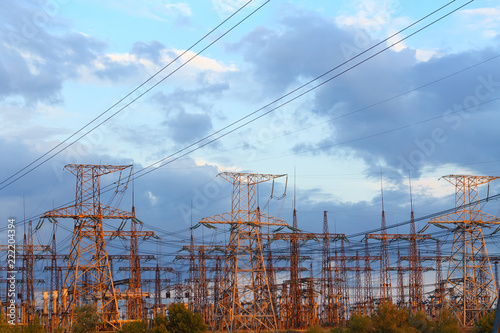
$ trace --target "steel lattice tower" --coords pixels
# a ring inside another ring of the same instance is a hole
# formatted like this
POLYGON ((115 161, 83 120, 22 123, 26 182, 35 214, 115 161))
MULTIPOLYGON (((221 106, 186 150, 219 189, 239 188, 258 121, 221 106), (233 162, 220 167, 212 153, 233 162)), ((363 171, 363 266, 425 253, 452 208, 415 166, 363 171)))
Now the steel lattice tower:
MULTIPOLYGON (((120 178, 117 183, 115 194, 123 193, 120 187, 122 181, 121 172, 127 169, 131 170, 131 165, 124 166, 102 165, 81 165, 71 164, 64 167, 76 176, 76 192, 75 205, 47 212, 41 217, 50 219, 59 218, 74 218, 74 228, 67 269, 62 292, 62 306, 64 326, 69 327, 73 320, 73 309, 84 304, 95 304, 100 320, 104 325, 115 329, 120 327, 120 321, 115 287, 105 242, 102 224, 104 219, 119 219, 126 220, 134 218, 134 214, 101 203, 101 188, 100 184, 101 176, 120 171, 120 178)), ((124 181, 128 184, 128 179, 124 181)))
POLYGON ((359 251, 356 251, 355 264, 356 264, 355 269, 355 283, 354 298, 354 302, 355 304, 353 308, 353 312, 358 314, 362 314, 362 312, 363 306, 362 308, 363 300, 363 287, 361 277, 361 272, 363 268, 360 266, 360 262, 359 251))
POLYGON ((368 241, 366 238, 365 243, 365 254, 364 261, 365 259, 364 282, 365 286, 364 293, 364 302, 365 302, 363 311, 363 315, 369 316, 373 313, 374 307, 373 286, 371 273, 372 269, 370 264, 371 258, 369 251, 368 241))
POLYGON ((431 220, 430 223, 439 225, 448 224, 453 224, 454 237, 451 254, 450 263, 448 268, 447 283, 449 287, 447 295, 454 294, 455 298, 446 297, 445 299, 451 307, 463 326, 472 326, 483 314, 492 309, 497 298, 497 291, 493 273, 487 251, 483 233, 483 227, 492 224, 500 224, 500 219, 487 213, 482 212, 478 200, 478 186, 488 183, 500 177, 486 176, 456 175, 442 177, 455 186, 455 212, 431 220))
POLYGON ((398 248, 397 274, 397 303, 398 307, 403 308, 405 307, 405 295, 404 284, 403 269, 401 265, 401 258, 400 251, 398 248))
POLYGON ((257 206, 256 185, 260 183, 276 179, 285 175, 256 174, 225 172, 218 175, 233 184, 232 203, 232 211, 200 220, 201 224, 229 224, 231 230, 227 248, 223 279, 221 283, 221 294, 216 306, 212 328, 219 330, 226 330, 230 332, 242 330, 261 331, 277 331, 277 322, 272 301, 271 292, 265 266, 262 241, 262 226, 272 225, 279 226, 287 226, 286 222, 262 213, 257 206))
POLYGON ((423 298, 423 281, 422 268, 420 262, 420 254, 418 248, 418 240, 422 239, 422 235, 416 233, 411 186, 411 179, 409 176, 410 198, 411 213, 410 220, 411 218, 410 229, 410 234, 408 239, 410 243, 410 263, 409 286, 409 302, 411 312, 415 313, 424 309, 423 298))
POLYGON ((443 304, 445 291, 445 285, 443 281, 442 274, 442 260, 441 258, 440 243, 438 239, 436 242, 436 284, 434 314, 437 318, 441 310, 443 304))
POLYGON ((301 328, 302 298, 302 294, 299 282, 300 278, 299 259, 299 239, 297 235, 298 231, 297 211, 294 207, 293 214, 293 233, 290 242, 290 310, 288 314, 289 316, 288 320, 289 328, 301 328))
POLYGON ((348 311, 349 307, 349 290, 347 276, 347 267, 345 251, 344 243, 344 239, 341 239, 341 255, 337 264, 339 268, 339 293, 340 297, 339 308, 339 323, 344 327, 346 326, 349 315, 348 311))
POLYGON ((381 301, 388 301, 392 303, 392 290, 390 273, 389 266, 389 261, 388 236, 386 228, 386 223, 384 205, 383 196, 382 177, 381 180, 381 192, 382 202, 381 225, 381 234, 367 234, 365 238, 372 238, 377 239, 381 241, 380 256, 381 257, 380 264, 380 297, 381 301))
MULTIPOLYGON (((140 264, 138 242, 138 236, 137 227, 135 221, 131 221, 130 253, 129 261, 130 265, 129 288, 131 295, 127 300, 127 319, 132 320, 141 320, 143 316, 143 312, 141 296, 141 279, 140 264)), ((135 217, 135 209, 133 206, 132 213, 135 217)))
POLYGON ((327 211, 324 211, 323 226, 323 235, 322 239, 323 243, 322 258, 323 263, 322 270, 322 281, 323 285, 322 290, 322 305, 323 309, 322 314, 322 324, 331 326, 338 322, 334 312, 334 306, 336 302, 334 294, 334 288, 332 272, 332 268, 330 256, 330 242, 328 220, 327 215, 327 211))

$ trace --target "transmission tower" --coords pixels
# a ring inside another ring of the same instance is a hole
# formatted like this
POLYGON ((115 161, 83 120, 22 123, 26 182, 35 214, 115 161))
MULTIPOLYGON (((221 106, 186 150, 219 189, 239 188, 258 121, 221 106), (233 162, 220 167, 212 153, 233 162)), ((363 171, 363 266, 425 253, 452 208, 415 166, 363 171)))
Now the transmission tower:
MULTIPOLYGON (((131 221, 131 226, 130 249, 130 257, 129 261, 130 265, 129 288, 129 292, 133 295, 127 299, 127 319, 132 320, 139 320, 143 319, 143 310, 141 296, 141 281, 140 264, 138 242, 137 231, 137 227, 135 221, 131 221)), ((132 207, 132 213, 135 217, 135 209, 136 208, 132 207)))
POLYGON ((381 301, 385 301, 392 302, 392 290, 390 273, 389 266, 389 253, 388 244, 389 236, 395 237, 397 235, 387 235, 385 213, 383 199, 383 189, 381 189, 382 193, 382 202, 381 225, 381 234, 367 234, 366 238, 370 238, 380 240, 381 242, 380 252, 381 256, 380 265, 380 297, 381 301))
POLYGON ((447 297, 446 300, 463 326, 472 326, 479 318, 493 307, 497 298, 497 291, 493 273, 487 251, 483 233, 483 226, 495 224, 500 224, 500 219, 482 211, 478 201, 478 186, 488 183, 500 177, 486 176, 456 175, 442 177, 455 187, 455 212, 432 219, 430 223, 443 227, 447 224, 454 225, 450 228, 454 233, 450 264, 448 268, 447 283, 450 287, 447 296, 454 292, 454 298, 447 297))
POLYGON ((371 273, 372 269, 370 264, 371 260, 380 260, 380 257, 375 256, 375 257, 370 256, 368 242, 365 238, 365 255, 363 259, 365 260, 364 271, 365 272, 364 277, 365 288, 364 291, 364 299, 363 316, 369 316, 373 313, 374 309, 373 285, 371 273))
POLYGON ((330 254, 330 240, 328 220, 327 215, 327 211, 324 211, 323 226, 323 235, 322 239, 323 243, 322 258, 323 263, 322 270, 322 309, 321 317, 323 325, 332 326, 338 322, 335 314, 334 307, 337 302, 334 295, 334 288, 332 272, 332 268, 330 254))
POLYGON ((381 178, 381 194, 382 202, 381 225, 381 234, 367 234, 365 238, 371 238, 376 239, 381 241, 381 245, 380 252, 381 256, 380 267, 380 297, 381 301, 387 301, 392 302, 392 290, 390 273, 389 266, 388 233, 387 235, 383 195, 383 189, 382 176, 381 178))
POLYGON ((256 185, 263 182, 274 180, 285 175, 275 175, 225 172, 218 175, 233 184, 232 203, 232 208, 231 212, 202 219, 199 223, 206 224, 230 224, 230 234, 224 268, 224 274, 221 284, 221 294, 215 310, 213 328, 230 332, 242 330, 261 331, 277 331, 277 322, 272 303, 271 292, 265 267, 262 240, 262 226, 287 226, 286 222, 260 212, 257 206, 256 185))
POLYGON ((298 231, 297 212, 294 206, 293 213, 293 228, 294 228, 290 242, 290 305, 289 320, 290 328, 301 328, 303 320, 301 320, 302 306, 302 296, 299 281, 300 281, 299 252, 299 238, 297 235, 298 231))
POLYGON ((74 228, 67 269, 62 292, 64 325, 67 329, 72 324, 75 314, 73 310, 77 307, 87 304, 95 304, 98 315, 103 325, 109 328, 117 329, 121 326, 117 303, 118 299, 107 252, 102 224, 104 219, 118 219, 127 220, 135 218, 132 213, 101 203, 101 177, 108 174, 119 172, 120 177, 117 182, 114 198, 118 195, 120 201, 128 184, 128 178, 122 179, 122 172, 127 169, 131 170, 131 165, 124 166, 102 165, 90 165, 70 164, 64 167, 76 176, 76 196, 74 205, 46 212, 42 217, 52 221, 56 218, 74 218, 74 228))

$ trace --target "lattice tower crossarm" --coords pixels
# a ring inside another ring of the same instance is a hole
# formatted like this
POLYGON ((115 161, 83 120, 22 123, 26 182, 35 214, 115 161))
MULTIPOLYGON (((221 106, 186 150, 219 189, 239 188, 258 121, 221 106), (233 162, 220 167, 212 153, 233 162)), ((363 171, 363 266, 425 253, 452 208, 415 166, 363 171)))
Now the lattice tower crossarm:
POLYGON ((456 175, 442 177, 455 187, 455 212, 432 219, 429 223, 444 226, 448 224, 453 224, 454 237, 448 270, 447 281, 448 286, 445 300, 451 307, 463 326, 472 326, 483 314, 492 309, 498 296, 493 273, 487 251, 483 233, 483 226, 500 224, 500 218, 482 212, 478 202, 478 186, 488 183, 500 177, 486 176, 456 175))

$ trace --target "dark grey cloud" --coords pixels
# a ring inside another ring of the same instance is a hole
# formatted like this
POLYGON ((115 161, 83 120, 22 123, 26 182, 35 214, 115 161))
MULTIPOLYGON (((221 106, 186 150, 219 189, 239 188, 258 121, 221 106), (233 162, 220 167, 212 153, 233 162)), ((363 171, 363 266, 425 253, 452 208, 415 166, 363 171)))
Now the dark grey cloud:
POLYGON ((295 86, 298 80, 304 78, 312 78, 324 72, 326 66, 335 65, 345 60, 344 56, 339 47, 341 42, 352 42, 352 34, 339 28, 332 20, 314 13, 306 12, 295 12, 280 19, 281 27, 277 30, 262 26, 258 27, 248 34, 237 43, 228 45, 228 50, 243 53, 245 60, 254 65, 254 73, 256 80, 262 82, 267 92, 280 92, 290 86, 295 86))
POLYGON ((68 25, 57 16, 58 12, 58 7, 43 7, 37 2, 11 2, 4 1, 0 14, 0 52, 1 56, 0 65, 0 98, 16 96, 23 98, 26 103, 32 103, 40 101, 52 103, 61 100, 60 91, 64 80, 78 76, 79 67, 91 64, 105 47, 104 43, 91 37, 69 31, 68 25))
POLYGON ((212 128, 212 117, 217 115, 217 110, 213 110, 213 101, 220 98, 229 87, 227 83, 219 83, 208 85, 193 89, 177 89, 170 93, 159 92, 152 96, 152 101, 158 104, 165 111, 166 119, 163 123, 167 131, 164 135, 172 139, 179 144, 190 143, 205 136, 212 128))
POLYGON ((212 127, 211 119, 209 115, 203 114, 188 113, 182 109, 180 109, 175 116, 166 121, 165 124, 169 132, 169 136, 177 143, 190 143, 197 139, 199 139, 206 135, 212 127))
MULTIPOLYGON (((185 158, 140 177, 134 181, 135 195, 135 204, 138 218, 149 225, 164 230, 164 237, 170 237, 169 231, 183 229, 187 229, 190 225, 191 213, 196 221, 204 217, 230 210, 230 184, 216 177, 217 168, 212 166, 197 166, 190 158, 185 158)), ((63 153, 22 178, 12 185, 0 191, 0 226, 6 225, 8 217, 15 216, 19 222, 23 219, 23 195, 26 205, 26 217, 38 222, 38 217, 44 212, 63 205, 70 205, 75 197, 75 176, 63 168, 67 164, 87 164, 134 165, 134 171, 140 171, 143 166, 129 159, 117 158, 102 154, 92 153, 79 155, 74 153, 63 153)), ((41 153, 22 143, 0 139, 0 152, 4 158, 0 171, 2 181, 38 157, 41 153)), ((120 204, 119 208, 130 211, 132 203, 132 187, 129 183, 129 188, 120 204)), ((115 175, 102 176, 102 186, 107 185, 116 179, 115 175)), ((107 203, 114 191, 102 192, 102 202, 107 203)), ((61 228, 72 230, 72 221, 61 220, 61 228)), ((115 222, 110 221, 105 228, 116 228, 115 222)), ((47 222, 44 227, 48 233, 52 229, 47 222)), ((176 251, 183 245, 177 245, 176 251)))
MULTIPOLYGON (((447 55, 424 62, 418 62, 415 49, 407 48, 397 52, 388 50, 336 78, 309 95, 311 99, 310 112, 330 120, 331 134, 314 143, 313 147, 331 147, 321 150, 329 154, 338 154, 338 148, 351 150, 373 167, 379 168, 381 164, 400 171, 412 170, 417 175, 423 167, 441 165, 447 163, 465 164, 474 161, 500 159, 500 153, 494 147, 499 138, 494 124, 500 119, 500 115, 496 112, 498 102, 475 106, 500 97, 500 67, 498 58, 407 94, 407 92, 486 60, 498 54, 500 49, 487 49, 447 55), (461 108, 474 107, 458 113, 461 108)), ((347 60, 346 45, 358 50, 365 49, 356 46, 360 31, 344 30, 320 13, 300 12, 286 16, 280 20, 281 26, 276 29, 258 27, 229 48, 243 53, 246 61, 253 65, 253 75, 265 88, 267 93, 281 94, 284 90, 293 88, 308 79, 326 72, 347 60)), ((357 62, 353 61, 323 78, 329 78, 357 62)), ((432 26, 420 34, 432 36, 432 26)), ((294 150, 302 150, 309 145, 303 143, 294 150)), ((366 45, 375 45, 379 40, 374 40, 366 45)))

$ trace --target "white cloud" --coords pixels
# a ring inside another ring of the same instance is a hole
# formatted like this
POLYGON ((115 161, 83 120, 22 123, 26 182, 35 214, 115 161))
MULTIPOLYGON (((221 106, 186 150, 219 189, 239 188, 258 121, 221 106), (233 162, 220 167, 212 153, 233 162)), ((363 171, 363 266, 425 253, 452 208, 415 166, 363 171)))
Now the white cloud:
POLYGON ((480 8, 464 10, 461 12, 469 22, 469 26, 474 29, 479 29, 483 30, 483 35, 488 38, 492 38, 498 36, 498 28, 500 25, 500 7, 492 7, 488 8, 480 8))
POLYGON ((396 19, 395 15, 398 11, 398 7, 393 4, 393 1, 362 1, 357 7, 357 12, 351 15, 347 14, 336 17, 336 23, 342 26, 351 26, 367 30, 371 35, 380 34, 388 26, 392 25, 396 19))
POLYGON ((184 16, 191 16, 192 14, 191 8, 190 8, 189 4, 185 3, 179 3, 175 4, 165 4, 164 7, 166 9, 167 13, 176 14, 180 14, 184 16))
POLYGON ((435 51, 431 50, 415 49, 416 54, 415 58, 416 56, 417 61, 421 62, 425 62, 434 57, 439 57, 442 55, 441 54, 435 51))
MULTIPOLYGON (((92 65, 79 68, 79 73, 85 82, 97 83, 103 80, 116 80, 117 77, 134 80, 137 80, 137 74, 141 79, 145 79, 149 77, 183 53, 185 50, 169 49, 162 49, 158 61, 130 53, 112 53, 101 56, 94 61, 92 65)), ((183 73, 182 78, 190 80, 196 80, 199 73, 204 73, 205 77, 207 83, 214 83, 218 81, 217 74, 238 71, 235 65, 226 65, 215 59, 199 55, 192 59, 195 55, 193 51, 188 51, 165 71, 159 78, 164 76, 188 61, 190 62, 182 68, 183 73)))
POLYGON ((157 195, 156 197, 151 191, 147 191, 148 197, 148 198, 150 201, 151 205, 153 205, 154 206, 158 201, 157 195))
POLYGON ((212 4, 215 10, 221 15, 226 15, 234 13, 234 12, 240 8, 246 3, 249 2, 246 0, 212 0, 212 4))

